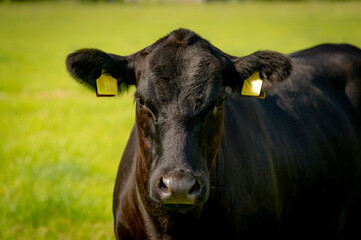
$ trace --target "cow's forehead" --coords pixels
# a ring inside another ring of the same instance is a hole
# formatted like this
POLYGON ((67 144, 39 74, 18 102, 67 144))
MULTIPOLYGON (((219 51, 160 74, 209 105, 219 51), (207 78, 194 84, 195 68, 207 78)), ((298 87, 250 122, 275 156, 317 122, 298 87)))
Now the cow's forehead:
POLYGON ((141 72, 139 76, 137 92, 143 96, 149 101, 153 101, 154 105, 161 107, 165 105, 172 105, 172 108, 177 108, 181 112, 192 115, 206 107, 218 98, 221 98, 224 91, 222 84, 221 73, 221 65, 218 59, 209 50, 207 46, 208 42, 199 39, 194 44, 190 45, 185 42, 175 41, 166 41, 153 48, 151 52, 144 56, 141 72))

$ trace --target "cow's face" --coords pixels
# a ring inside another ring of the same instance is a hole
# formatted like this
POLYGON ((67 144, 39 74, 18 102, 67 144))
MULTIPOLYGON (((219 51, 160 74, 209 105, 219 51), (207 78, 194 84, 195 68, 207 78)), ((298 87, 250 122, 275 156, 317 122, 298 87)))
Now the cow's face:
POLYGON ((135 94, 136 104, 136 125, 140 148, 142 157, 150 170, 148 185, 150 198, 155 201, 163 203, 166 207, 171 208, 175 206, 186 208, 193 205, 199 205, 208 198, 209 190, 209 173, 217 153, 221 139, 223 116, 223 109, 226 96, 222 75, 223 59, 219 59, 211 53, 204 42, 199 41, 189 46, 189 39, 165 39, 148 53, 143 53, 142 62, 134 67, 137 74, 137 89, 135 94))
POLYGON ((137 174, 145 174, 140 178, 150 200, 169 210, 179 210, 184 211, 200 205, 208 199, 210 185, 209 174, 216 158, 221 141, 224 107, 227 95, 225 89, 229 88, 234 91, 238 91, 242 85, 244 79, 248 77, 255 71, 259 71, 263 78, 270 81, 279 81, 287 77, 291 69, 288 58, 280 54, 272 52, 258 52, 243 58, 235 58, 225 54, 191 31, 181 29, 174 32, 150 46, 130 56, 122 57, 102 52, 98 50, 81 50, 68 56, 67 63, 68 69, 74 77, 94 88, 96 81, 103 69, 118 80, 118 85, 124 84, 128 85, 133 84, 137 86, 135 95, 136 107, 136 127, 140 154, 139 161, 144 171, 137 174))

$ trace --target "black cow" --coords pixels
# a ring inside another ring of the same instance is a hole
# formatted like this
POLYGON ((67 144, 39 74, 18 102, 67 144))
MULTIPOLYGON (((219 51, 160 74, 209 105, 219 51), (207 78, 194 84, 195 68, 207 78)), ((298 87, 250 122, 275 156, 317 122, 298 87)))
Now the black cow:
POLYGON ((83 49, 68 55, 67 68, 74 78, 94 89, 102 70, 116 79, 120 90, 129 85, 135 85, 136 121, 121 161, 115 186, 114 199, 115 234, 117 239, 257 239, 262 236, 271 239, 307 239, 317 237, 321 239, 348 239, 352 236, 358 238, 361 225, 361 169, 360 145, 361 89, 361 50, 349 45, 322 45, 286 56, 275 52, 259 51, 247 56, 238 58, 224 53, 193 32, 185 29, 179 29, 140 51, 125 57, 110 54, 94 49, 83 49), (240 95, 244 81, 257 70, 264 81, 262 89, 266 94, 265 99, 240 95))

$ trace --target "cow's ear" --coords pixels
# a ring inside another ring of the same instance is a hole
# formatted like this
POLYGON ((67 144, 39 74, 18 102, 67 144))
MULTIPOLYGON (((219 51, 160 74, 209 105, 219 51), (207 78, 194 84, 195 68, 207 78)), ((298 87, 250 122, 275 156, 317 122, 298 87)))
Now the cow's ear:
POLYGON ((242 95, 246 95, 250 96, 260 97, 264 96, 264 92, 266 92, 274 83, 283 81, 289 76, 292 70, 292 64, 290 59, 286 56, 282 54, 276 52, 268 51, 258 51, 254 53, 244 57, 236 58, 232 59, 233 64, 237 72, 238 77, 234 78, 234 79, 230 84, 232 88, 241 89, 242 95), (252 93, 252 89, 249 89, 253 83, 256 87, 256 88, 261 86, 261 89, 255 89, 255 92, 261 90, 258 96, 256 93, 247 94, 250 90, 252 93))
POLYGON ((130 61, 131 61, 130 57, 125 57, 112 54, 109 54, 97 49, 82 49, 68 55, 66 59, 66 65, 68 70, 73 77, 81 83, 89 87, 95 91, 97 90, 97 79, 104 73, 111 77, 116 79, 117 87, 119 93, 122 89, 127 88, 131 85, 136 85, 136 80, 134 70, 132 69, 130 61))

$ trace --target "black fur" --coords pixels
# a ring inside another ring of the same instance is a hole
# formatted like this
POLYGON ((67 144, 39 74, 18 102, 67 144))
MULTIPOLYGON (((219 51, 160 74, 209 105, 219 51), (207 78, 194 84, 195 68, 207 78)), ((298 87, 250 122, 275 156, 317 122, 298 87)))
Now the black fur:
POLYGON ((310 237, 321 239, 348 239, 359 238, 359 228, 361 224, 361 73, 361 50, 349 45, 323 45, 286 56, 277 52, 261 51, 239 58, 224 53, 193 32, 185 29, 178 29, 146 48, 129 56, 123 57, 92 49, 81 50, 69 55, 67 59, 67 67, 70 73, 81 82, 93 88, 103 68, 125 86, 136 85, 136 120, 119 166, 114 192, 113 206, 115 235, 117 239, 269 239, 306 239, 310 237), (265 99, 261 99, 239 96, 242 84, 254 71, 258 71, 265 82, 262 89, 268 93, 265 99))

